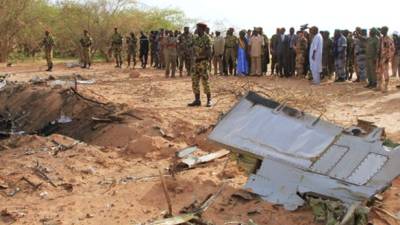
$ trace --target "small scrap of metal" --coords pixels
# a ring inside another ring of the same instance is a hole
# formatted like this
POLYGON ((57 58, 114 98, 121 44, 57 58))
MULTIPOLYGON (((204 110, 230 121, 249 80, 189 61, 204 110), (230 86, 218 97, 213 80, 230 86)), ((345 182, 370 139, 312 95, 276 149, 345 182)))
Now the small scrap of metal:
POLYGON ((194 151, 190 154, 188 154, 183 157, 182 158, 180 165, 176 165, 179 167, 188 168, 193 168, 201 164, 213 161, 214 160, 225 156, 229 154, 231 152, 229 151, 224 149, 216 152, 215 152, 200 156, 194 156, 192 153, 196 152, 194 151))
POLYGON ((26 182, 27 183, 32 186, 34 191, 38 189, 42 184, 43 183, 36 184, 28 179, 29 178, 23 177, 22 176, 21 180, 26 182))
POLYGON ((39 177, 46 181, 54 187, 58 187, 57 186, 52 180, 46 173, 47 169, 41 166, 37 160, 36 163, 35 167, 32 168, 35 174, 39 177))
POLYGON ((66 151, 71 149, 80 143, 79 141, 75 141, 73 144, 69 145, 64 145, 54 140, 51 141, 57 146, 52 147, 54 157, 55 156, 59 155, 58 154, 58 153, 66 151))
POLYGON ((226 184, 227 183, 223 183, 216 193, 213 194, 208 196, 201 204, 198 204, 197 201, 188 206, 183 208, 180 212, 182 214, 173 217, 156 221, 149 224, 150 225, 177 225, 182 224, 205 225, 211 225, 211 223, 204 221, 201 217, 202 214, 214 203, 216 199, 222 192, 226 184))

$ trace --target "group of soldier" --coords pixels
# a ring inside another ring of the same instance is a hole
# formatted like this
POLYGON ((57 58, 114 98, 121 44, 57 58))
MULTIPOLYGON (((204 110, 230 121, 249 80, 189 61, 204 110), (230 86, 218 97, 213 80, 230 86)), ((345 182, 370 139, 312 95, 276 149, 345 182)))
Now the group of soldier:
MULTIPOLYGON (((271 61, 271 75, 286 77, 296 76, 306 77, 311 71, 315 79, 309 60, 314 60, 314 56, 310 56, 310 47, 317 36, 321 39, 322 51, 321 64, 318 68, 318 78, 331 77, 335 75, 335 82, 342 82, 349 80, 368 82, 367 88, 375 88, 384 92, 388 90, 389 76, 389 64, 393 65, 392 70, 394 76, 400 71, 400 38, 397 32, 393 32, 393 37, 388 36, 388 27, 376 28, 371 28, 367 36, 367 30, 357 27, 353 33, 347 30, 336 30, 332 39, 328 31, 320 31, 315 27, 307 33, 307 26, 303 26, 296 33, 294 28, 289 28, 289 34, 285 34, 285 28, 277 28, 276 33, 269 40, 260 27, 250 30, 242 30, 239 37, 235 36, 233 28, 228 29, 224 38, 218 30, 210 35, 210 29, 204 23, 198 23, 193 34, 186 26, 182 32, 162 29, 158 31, 151 31, 148 38, 144 32, 140 32, 139 45, 139 56, 142 68, 146 68, 150 50, 150 66, 159 69, 165 69, 165 77, 174 79, 177 67, 179 71, 179 75, 183 77, 183 68, 185 67, 187 75, 192 77, 192 86, 195 99, 189 106, 200 106, 200 81, 202 82, 207 99, 207 106, 211 106, 211 93, 208 79, 213 66, 215 75, 237 75, 238 61, 238 49, 243 48, 249 63, 243 64, 249 67, 247 75, 267 75, 268 65, 271 61), (357 79, 353 79, 354 73, 357 79), (260 49, 254 51, 256 47, 260 49)), ((123 37, 115 27, 111 40, 110 52, 114 55, 116 67, 121 68, 122 64, 123 37)), ((82 68, 90 68, 91 64, 90 54, 93 41, 88 31, 84 30, 80 43, 82 51, 81 58, 82 68)), ((126 37, 127 61, 128 67, 136 65, 137 48, 138 40, 133 32, 126 37)), ((47 30, 41 44, 44 48, 48 67, 47 71, 51 71, 53 66, 52 59, 54 39, 47 30)))

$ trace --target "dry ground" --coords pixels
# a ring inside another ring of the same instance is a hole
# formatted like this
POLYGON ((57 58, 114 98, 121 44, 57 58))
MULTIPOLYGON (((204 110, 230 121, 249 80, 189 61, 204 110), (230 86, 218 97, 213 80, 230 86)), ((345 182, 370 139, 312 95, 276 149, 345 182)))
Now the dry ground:
MULTIPOLYGON (((265 77, 212 77, 211 81, 214 104, 212 108, 189 108, 185 105, 192 101, 191 82, 189 77, 165 79, 162 71, 151 69, 142 70, 114 69, 112 64, 95 64, 93 69, 67 68, 62 64, 57 65, 52 73, 44 72, 44 65, 26 63, 13 67, 0 67, 0 74, 10 73, 9 81, 27 82, 35 77, 46 78, 51 74, 55 78, 79 74, 88 79, 95 79, 97 83, 89 85, 78 85, 78 92, 82 95, 124 112, 128 111, 135 116, 123 116, 123 122, 97 126, 88 121, 94 115, 98 116, 105 115, 95 103, 89 103, 58 87, 52 88, 45 85, 28 85, 9 94, 0 94, 0 110, 10 102, 20 105, 12 112, 23 109, 36 116, 25 125, 33 130, 47 123, 46 115, 57 116, 61 113, 73 118, 74 122, 58 131, 64 135, 54 134, 45 137, 38 135, 15 136, 0 142, 0 189, 3 193, 0 197, 1 224, 139 224, 161 217, 167 207, 157 174, 159 169, 165 172, 170 165, 175 152, 187 146, 197 145, 204 151, 212 152, 221 149, 207 141, 207 135, 220 116, 227 112, 246 91, 253 90, 305 111, 345 126, 355 123, 357 119, 373 121, 379 126, 385 127, 388 137, 400 143, 400 91, 395 88, 397 80, 393 78, 389 93, 384 94, 363 88, 361 84, 346 83, 336 84, 328 81, 319 86, 310 86, 308 80, 265 77), (55 186, 33 173, 37 163, 42 166, 55 186), (66 150, 54 155, 54 143, 62 143, 67 146, 75 143, 76 139, 83 141, 66 150), (43 183, 37 189, 20 178, 24 178, 36 184, 43 183), (18 188, 18 192, 13 197, 7 196, 18 188)), ((203 217, 219 225, 235 221, 246 224, 250 218, 260 225, 314 225, 313 216, 308 208, 289 213, 279 206, 256 200, 245 201, 230 197, 246 182, 246 175, 236 167, 234 160, 227 163, 226 157, 197 168, 178 173, 175 179, 167 177, 168 189, 171 194, 174 213, 196 200, 201 201, 208 195, 217 191, 222 182, 229 182, 222 194, 203 217)), ((393 185, 384 195, 384 207, 394 214, 400 211, 400 180, 396 180, 393 185)), ((398 224, 394 219, 381 212, 373 211, 370 220, 376 224, 398 224)))

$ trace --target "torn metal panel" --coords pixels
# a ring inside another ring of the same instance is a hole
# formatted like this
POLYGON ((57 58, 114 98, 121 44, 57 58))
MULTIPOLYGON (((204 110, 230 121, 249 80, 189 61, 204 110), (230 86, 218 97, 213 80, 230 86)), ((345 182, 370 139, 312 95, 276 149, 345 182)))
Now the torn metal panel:
POLYGON ((191 155, 186 158, 182 159, 182 163, 186 164, 189 167, 187 168, 191 168, 199 164, 205 163, 222 157, 225 156, 231 152, 227 150, 221 150, 216 152, 215 152, 202 156, 199 157, 191 155))
POLYGON ((320 119, 309 115, 305 115, 294 109, 280 105, 273 101, 264 99, 254 93, 249 93, 246 97, 239 102, 220 122, 210 135, 210 139, 222 144, 247 151, 262 157, 270 157, 291 162, 299 166, 308 167, 312 164, 314 158, 319 156, 323 152, 335 141, 337 135, 341 134, 342 128, 321 120, 320 119))
POLYGON ((176 156, 180 158, 182 158, 186 157, 190 155, 196 151, 199 150, 197 146, 190 146, 192 147, 188 147, 176 153, 176 156))
POLYGON ((400 175, 400 148, 394 149, 384 146, 381 140, 383 129, 375 127, 359 128, 355 126, 350 129, 346 129, 278 103, 264 98, 254 93, 250 92, 220 121, 208 138, 235 151, 249 153, 262 160, 261 167, 249 177, 246 187, 261 195, 265 200, 275 203, 284 205, 288 210, 293 210, 305 203, 296 193, 312 193, 340 200, 348 206, 368 199, 385 189, 393 179, 400 175))

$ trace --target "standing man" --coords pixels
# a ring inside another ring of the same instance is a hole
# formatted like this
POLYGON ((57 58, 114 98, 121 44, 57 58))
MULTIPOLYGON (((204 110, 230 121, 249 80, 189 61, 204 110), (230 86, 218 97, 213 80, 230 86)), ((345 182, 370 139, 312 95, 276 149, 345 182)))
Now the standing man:
POLYGON ((322 60, 323 44, 323 40, 322 36, 318 31, 318 27, 314 26, 310 28, 310 32, 312 36, 313 36, 309 54, 310 60, 309 58, 310 65, 310 69, 312 73, 313 81, 312 83, 315 85, 319 85, 320 83, 320 75, 322 71, 322 60))
POLYGON ((203 85, 204 91, 207 96, 207 107, 211 107, 211 93, 209 84, 208 67, 209 58, 211 57, 211 46, 210 39, 205 35, 205 31, 207 27, 204 23, 197 23, 197 35, 194 39, 193 43, 194 49, 194 56, 195 60, 194 69, 194 73, 192 76, 192 88, 194 93, 195 99, 192 103, 188 104, 189 107, 201 106, 200 95, 200 79, 203 85))
POLYGON ((91 65, 90 52, 91 47, 93 42, 87 30, 84 30, 83 36, 80 40, 81 47, 82 49, 82 61, 83 63, 82 68, 87 68, 89 69, 91 65))
POLYGON ((354 41, 352 36, 352 32, 350 32, 347 30, 346 29, 343 33, 344 37, 345 37, 347 42, 346 55, 346 78, 349 80, 351 80, 354 72, 354 41))
POLYGON ((396 30, 393 34, 393 39, 395 47, 395 51, 394 56, 392 60, 392 76, 395 77, 396 77, 398 73, 400 77, 400 39, 399 34, 396 30))
POLYGON ((177 61, 177 38, 174 34, 173 31, 166 31, 165 44, 165 50, 164 48, 165 57, 164 55, 166 66, 165 74, 166 78, 169 78, 171 74, 171 78, 175 78, 176 67, 177 61))
POLYGON ((224 38, 220 36, 220 32, 218 31, 215 32, 216 37, 214 38, 213 45, 213 59, 214 75, 217 75, 217 71, 219 71, 219 75, 223 75, 223 56, 224 52, 225 40, 224 38))
POLYGON ((334 50, 335 66, 335 70, 336 78, 335 82, 344 82, 346 79, 346 70, 347 42, 346 38, 340 30, 335 30, 334 37, 335 38, 334 43, 334 50))
POLYGON ((306 55, 308 47, 308 42, 306 38, 304 37, 304 33, 302 30, 297 32, 297 40, 295 45, 296 55, 296 68, 297 76, 305 77, 304 65, 306 57, 306 55))
POLYGON ((289 43, 287 37, 286 39, 285 30, 286 32, 285 28, 281 28, 278 40, 278 55, 279 61, 278 66, 279 74, 280 76, 287 75, 287 59, 289 48, 289 43))
POLYGON ((332 55, 333 45, 332 40, 331 40, 329 35, 330 35, 328 31, 324 31, 322 32, 323 40, 323 57, 322 62, 323 72, 322 72, 324 77, 325 76, 331 77, 332 73, 330 63, 332 55))
POLYGON ((225 62, 227 70, 225 73, 228 74, 228 71, 230 75, 236 75, 236 59, 238 48, 238 38, 233 34, 234 30, 233 28, 229 28, 228 32, 227 30, 227 35, 225 38, 225 62))
POLYGON ((116 68, 121 68, 122 64, 122 54, 121 56, 122 49, 123 39, 122 35, 118 32, 118 28, 115 27, 114 29, 114 33, 111 38, 111 48, 114 54, 114 55, 116 62, 116 68))
POLYGON ((46 30, 45 32, 45 36, 42 41, 41 44, 42 47, 44 47, 45 54, 45 58, 47 62, 48 69, 45 71, 52 71, 53 65, 52 59, 53 57, 53 49, 55 44, 52 36, 49 31, 46 30))
POLYGON ((289 43, 288 62, 287 61, 288 67, 288 72, 289 76, 292 76, 295 72, 295 65, 296 54, 295 45, 297 38, 296 33, 295 35, 295 30, 292 26, 292 28, 290 28, 288 38, 289 43))
POLYGON ((126 42, 128 46, 127 56, 128 68, 130 67, 131 61, 133 61, 133 69, 136 65, 136 61, 137 43, 137 39, 134 33, 132 32, 131 32, 129 37, 127 38, 126 42))
POLYGON ((184 27, 184 32, 179 37, 178 43, 179 59, 180 62, 179 67, 180 76, 182 77, 183 67, 185 65, 187 76, 191 76, 192 66, 193 45, 193 36, 189 31, 189 27, 184 27))
POLYGON ((278 27, 276 30, 276 34, 275 34, 271 37, 271 41, 270 46, 272 58, 271 61, 271 74, 274 75, 275 69, 277 73, 278 71, 279 70, 275 67, 277 66, 279 60, 278 55, 278 42, 280 31, 280 30, 278 27))
POLYGON ((141 35, 139 43, 140 44, 139 55, 141 61, 141 65, 143 69, 145 69, 147 65, 148 58, 149 44, 149 40, 147 36, 145 35, 143 31, 140 32, 141 35))
POLYGON ((367 61, 366 63, 367 58, 366 58, 367 38, 367 32, 368 31, 359 29, 355 31, 354 46, 354 50, 356 61, 356 66, 357 64, 356 70, 357 78, 356 82, 363 81, 365 81, 367 77, 366 71, 366 67, 367 61))
POLYGON ((264 41, 263 42, 263 37, 259 34, 257 29, 253 31, 253 35, 250 39, 249 45, 251 62, 251 69, 250 74, 253 75, 261 75, 262 73, 261 69, 262 69, 261 63, 262 59, 261 59, 264 41))
POLYGON ((377 86, 377 74, 376 67, 378 62, 379 52, 379 39, 377 36, 378 30, 375 28, 371 28, 369 33, 369 37, 367 40, 366 56, 367 60, 367 70, 368 84, 365 88, 376 88, 377 86))
POLYGON ((379 67, 378 72, 379 70, 378 79, 378 88, 383 92, 387 92, 388 88, 389 80, 389 64, 391 61, 395 51, 395 48, 393 40, 387 35, 388 33, 388 27, 385 26, 381 28, 381 32, 382 36, 380 40, 379 63, 379 67))
POLYGON ((262 75, 266 75, 268 70, 268 65, 270 61, 269 54, 270 54, 269 45, 269 40, 267 36, 263 33, 263 29, 261 26, 259 29, 259 32, 263 39, 263 45, 261 57, 262 75))

